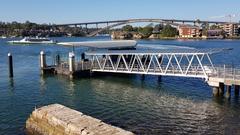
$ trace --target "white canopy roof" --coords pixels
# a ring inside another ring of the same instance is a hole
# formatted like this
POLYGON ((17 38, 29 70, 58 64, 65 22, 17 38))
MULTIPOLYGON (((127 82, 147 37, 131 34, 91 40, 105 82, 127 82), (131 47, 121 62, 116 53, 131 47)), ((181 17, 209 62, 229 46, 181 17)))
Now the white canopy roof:
POLYGON ((114 41, 94 41, 78 42, 60 42, 57 44, 67 46, 72 46, 87 47, 103 49, 108 49, 117 48, 121 49, 122 48, 132 48, 136 46, 137 44, 138 43, 134 40, 118 40, 114 41))
POLYGON ((154 54, 211 54, 218 53, 224 51, 231 50, 231 48, 209 48, 205 49, 160 49, 142 50, 106 50, 88 51, 87 50, 86 55, 127 55, 144 54, 142 55, 151 54, 149 55, 154 54))

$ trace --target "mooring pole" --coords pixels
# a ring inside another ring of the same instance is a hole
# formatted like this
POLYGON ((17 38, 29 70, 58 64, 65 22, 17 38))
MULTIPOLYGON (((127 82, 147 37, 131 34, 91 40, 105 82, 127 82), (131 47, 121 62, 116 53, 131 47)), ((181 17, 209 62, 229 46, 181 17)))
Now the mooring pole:
POLYGON ((40 55, 40 65, 41 73, 43 76, 45 72, 44 68, 45 69, 47 65, 46 64, 46 56, 43 50, 42 52, 41 50, 40 55))
POLYGON ((40 68, 43 70, 46 66, 46 56, 43 50, 42 52, 41 50, 40 55, 40 68))
POLYGON ((13 63, 12 54, 10 53, 8 53, 8 57, 9 67, 9 77, 12 78, 13 76, 13 63))
POLYGON ((73 52, 70 52, 69 55, 69 70, 71 74, 75 71, 75 56, 73 52))

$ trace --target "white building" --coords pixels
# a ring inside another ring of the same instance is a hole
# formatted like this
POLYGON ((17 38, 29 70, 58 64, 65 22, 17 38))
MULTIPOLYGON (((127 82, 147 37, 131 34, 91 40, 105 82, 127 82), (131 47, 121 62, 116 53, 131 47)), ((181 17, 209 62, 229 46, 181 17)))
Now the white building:
POLYGON ((238 28, 239 26, 237 24, 229 23, 228 24, 224 24, 220 26, 224 31, 227 37, 228 36, 238 36, 239 33, 238 28))

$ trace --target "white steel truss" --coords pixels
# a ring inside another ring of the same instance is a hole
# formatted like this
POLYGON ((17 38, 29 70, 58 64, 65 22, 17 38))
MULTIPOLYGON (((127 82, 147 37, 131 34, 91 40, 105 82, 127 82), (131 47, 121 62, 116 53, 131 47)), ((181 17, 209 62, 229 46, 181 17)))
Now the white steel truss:
POLYGON ((136 53, 131 54, 127 53, 111 54, 108 53, 104 54, 100 53, 100 54, 96 53, 96 54, 92 53, 87 55, 90 56, 91 66, 91 71, 96 72, 110 72, 117 73, 140 74, 160 75, 167 76, 177 76, 186 77, 203 78, 208 79, 209 74, 214 73, 215 69, 208 53, 151 53, 144 54, 136 53))

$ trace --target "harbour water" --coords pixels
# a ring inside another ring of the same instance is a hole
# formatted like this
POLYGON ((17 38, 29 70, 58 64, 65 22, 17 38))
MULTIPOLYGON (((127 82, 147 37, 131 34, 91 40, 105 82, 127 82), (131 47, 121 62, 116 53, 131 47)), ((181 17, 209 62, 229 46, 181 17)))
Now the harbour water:
MULTIPOLYGON (((54 103, 59 103, 71 108, 78 110, 86 114, 102 120, 107 123, 120 127, 138 134, 236 134, 240 134, 240 101, 239 97, 234 95, 234 90, 230 99, 224 98, 214 98, 212 95, 212 89, 201 79, 169 77, 163 77, 160 83, 156 76, 147 76, 143 81, 139 75, 101 76, 90 78, 82 78, 71 80, 63 76, 40 76, 39 65, 39 53, 42 49, 47 53, 50 59, 52 53, 59 52, 64 52, 67 54, 72 49, 56 45, 10 45, 5 42, 9 39, 0 39, 0 134, 9 135, 24 134, 24 128, 26 120, 34 108, 37 107, 54 103), (14 67, 14 78, 9 80, 8 75, 7 52, 13 53, 14 67)), ((190 48, 233 48, 233 50, 212 55, 212 58, 215 64, 219 64, 240 65, 240 40, 139 40, 139 47, 156 48, 181 48, 185 47, 190 48)), ((97 37, 93 38, 56 38, 57 41, 63 41, 111 40, 107 37, 97 37)), ((76 50, 81 52, 81 49, 76 50)))

